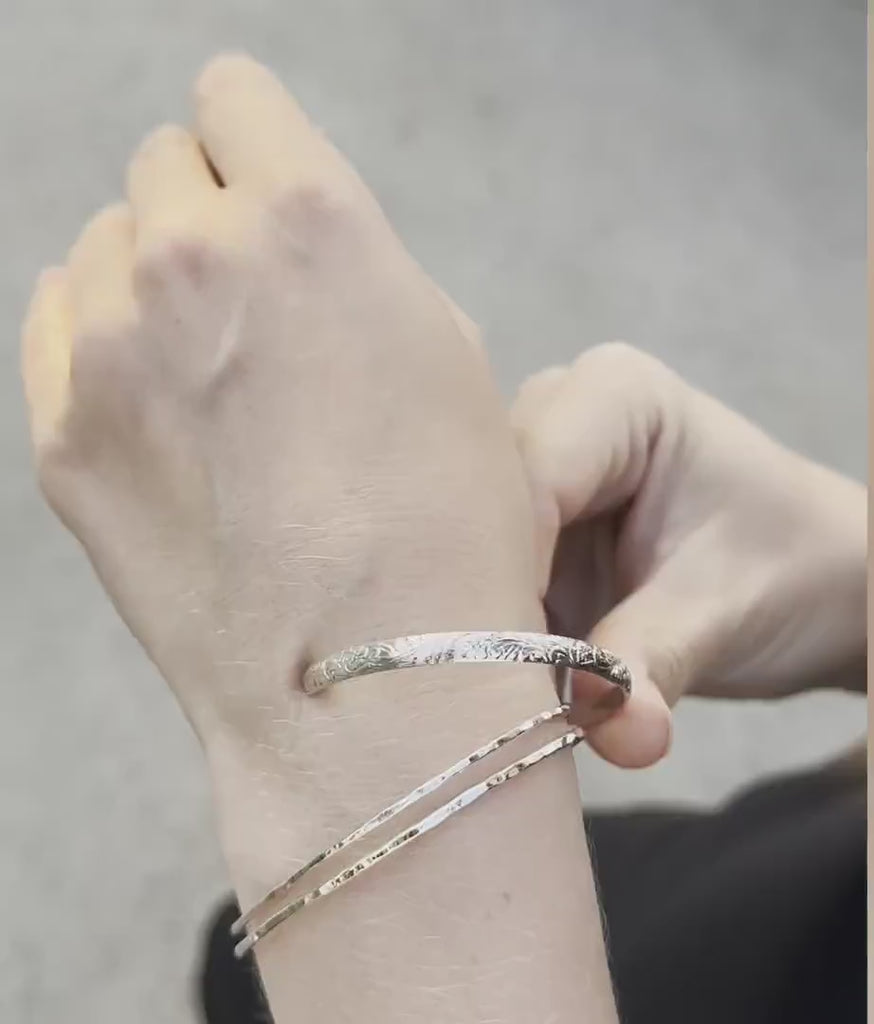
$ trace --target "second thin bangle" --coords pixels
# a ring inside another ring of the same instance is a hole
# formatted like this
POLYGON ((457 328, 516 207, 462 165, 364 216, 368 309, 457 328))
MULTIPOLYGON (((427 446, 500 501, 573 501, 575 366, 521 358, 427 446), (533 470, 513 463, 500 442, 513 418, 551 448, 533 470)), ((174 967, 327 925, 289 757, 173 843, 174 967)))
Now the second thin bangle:
POLYGON ((396 801, 350 833, 312 858, 289 877, 266 894, 257 906, 240 916, 231 926, 232 934, 240 934, 256 913, 259 907, 286 894, 309 871, 367 835, 428 795, 434 792, 467 769, 521 736, 548 722, 564 715, 568 709, 566 705, 562 705, 534 716, 496 737, 396 801))
MULTIPOLYGON (((258 942, 284 921, 317 900, 343 887, 357 876, 439 826, 456 813, 475 802, 489 792, 537 764, 580 743, 584 737, 580 730, 574 727, 552 741, 491 775, 481 782, 473 785, 390 839, 371 853, 365 856, 321 885, 277 910, 253 928, 234 948, 235 957, 242 958, 258 942)), ((244 917, 247 921, 264 906, 265 898, 244 917)), ((326 858, 320 854, 303 871, 326 858)), ((301 878, 301 871, 292 876, 295 880, 301 878)), ((563 712, 568 709, 561 707, 558 711, 563 712)), ((276 891, 286 889, 284 884, 276 891)), ((233 926, 240 925, 241 918, 233 926)), ((337 846, 347 843, 348 838, 337 846)))

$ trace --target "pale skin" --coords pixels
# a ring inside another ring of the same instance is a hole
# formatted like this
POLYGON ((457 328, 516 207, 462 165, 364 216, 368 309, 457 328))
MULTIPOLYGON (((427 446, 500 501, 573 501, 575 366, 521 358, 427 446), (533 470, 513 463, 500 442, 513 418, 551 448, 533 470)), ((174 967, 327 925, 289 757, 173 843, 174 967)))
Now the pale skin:
POLYGON ((672 706, 685 692, 705 696, 768 699, 823 685, 862 691, 866 686, 867 494, 865 487, 783 447, 736 413, 686 383, 658 361, 626 345, 614 343, 585 352, 572 367, 547 369, 525 383, 512 412, 518 440, 538 510, 538 540, 543 576, 550 575, 545 602, 554 629, 592 639, 622 653, 645 697, 599 728, 589 741, 608 759, 631 767, 650 764, 663 752, 663 724, 651 685, 672 706))
MULTIPOLYGON (((806 671, 854 664, 865 641, 857 620, 861 489, 799 460, 638 353, 615 347, 535 379, 520 395, 511 423, 494 388, 475 329, 407 255, 365 186, 268 71, 244 56, 213 60, 196 81, 193 128, 164 127, 148 137, 129 163, 126 200, 105 209, 86 227, 65 262, 41 277, 24 328, 24 375, 41 484, 54 509, 80 539, 117 608, 171 686, 201 739, 213 783, 223 846, 244 907, 318 850, 412 787, 492 736, 555 703, 551 678, 540 669, 451 668, 356 680, 314 700, 298 690, 306 662, 358 642, 413 632, 464 629, 543 629, 543 598, 558 530, 565 527, 546 604, 570 631, 592 628, 636 669, 635 694, 621 713, 591 733, 591 744, 616 763, 643 765, 663 755, 670 738, 668 702, 701 685, 783 688, 806 671), (596 601, 579 562, 604 530, 588 518, 630 504, 633 512, 612 527, 596 601), (799 552, 836 544, 828 595, 761 622, 760 607, 816 591, 822 563, 799 552), (774 557, 773 526, 759 524, 762 506, 783 521, 791 506, 795 558, 774 557), (755 567, 755 586, 726 591, 723 576, 696 574, 709 557, 715 565, 755 567), (794 492, 815 481, 823 497, 808 517, 794 492), (736 431, 758 457, 732 460, 725 432, 736 431), (589 393, 597 375, 619 393, 616 404, 589 393), (833 600, 851 613, 837 624, 819 605, 833 600), (707 438, 707 474, 689 439, 707 438), (815 666, 804 638, 819 629, 815 666), (656 584, 673 604, 649 601, 656 584), (757 504, 741 496, 754 486, 763 491, 757 504)), ((259 948, 259 964, 276 1021, 607 1022, 615 1019, 571 758, 563 755, 496 792, 403 854, 276 930, 259 948)))

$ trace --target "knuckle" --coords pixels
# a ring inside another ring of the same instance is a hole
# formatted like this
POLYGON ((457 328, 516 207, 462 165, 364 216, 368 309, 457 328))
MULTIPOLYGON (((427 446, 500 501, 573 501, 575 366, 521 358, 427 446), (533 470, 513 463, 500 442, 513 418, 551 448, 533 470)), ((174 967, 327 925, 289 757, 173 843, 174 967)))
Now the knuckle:
POLYGON ((148 292, 180 287, 190 287, 200 291, 212 280, 224 261, 222 248, 204 233, 194 230, 177 230, 167 232, 143 245, 136 255, 134 266, 134 281, 136 289, 148 292))
POLYGON ((305 231, 321 232, 349 222, 354 216, 354 207, 347 193, 337 185, 324 179, 315 178, 294 183, 278 190, 272 205, 272 212, 287 225, 293 226, 305 231))
POLYGON ((544 368, 537 372, 528 379, 523 386, 541 391, 546 390, 550 390, 564 379, 567 374, 567 366, 556 364, 544 368))
POLYGON ((135 325, 133 319, 126 323, 121 317, 107 317, 99 322, 95 320, 77 332, 74 338, 70 358, 69 376, 71 392, 75 395, 92 395, 101 393, 121 393, 123 380, 126 376, 126 355, 135 325))
POLYGON ((268 231, 281 254, 299 268, 318 263, 330 254, 331 258, 351 256, 358 251, 366 236, 361 210, 350 190, 341 184, 323 179, 316 178, 297 182, 277 189, 266 210, 268 231))
POLYGON ((567 367, 555 365, 540 370, 523 382, 519 389, 516 401, 518 408, 525 414, 536 414, 546 404, 566 378, 568 373, 567 367))
POLYGON ((641 368, 646 368, 655 363, 654 359, 635 347, 624 341, 618 340, 600 344, 581 354, 575 364, 576 369, 582 366, 588 369, 595 365, 614 368, 621 371, 630 371, 639 372, 641 368))
POLYGON ((610 341, 583 352, 574 363, 572 371, 577 380, 596 377, 606 386, 636 389, 652 396, 669 393, 675 377, 671 370, 657 358, 624 341, 610 341))

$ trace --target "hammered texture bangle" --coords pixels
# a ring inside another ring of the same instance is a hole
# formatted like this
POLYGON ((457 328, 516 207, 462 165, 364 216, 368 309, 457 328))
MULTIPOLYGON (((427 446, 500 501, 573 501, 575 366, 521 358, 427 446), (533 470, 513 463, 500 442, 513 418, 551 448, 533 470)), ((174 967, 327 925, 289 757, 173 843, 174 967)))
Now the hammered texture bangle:
MULTIPOLYGON (((339 889, 363 872, 437 827, 459 811, 469 806, 484 795, 533 766, 562 751, 575 746, 585 738, 579 729, 572 728, 554 740, 469 788, 402 831, 372 852, 337 874, 326 882, 272 913, 262 922, 249 930, 246 936, 235 945, 234 953, 237 958, 241 958, 277 926, 313 902, 339 889)), ((267 896, 245 916, 247 921, 264 906, 267 896)), ((295 872, 294 880, 299 880, 303 872, 295 872)), ((313 864, 326 859, 320 856, 314 859, 313 864)))
POLYGON ((259 907, 284 895, 311 869, 327 860, 376 829, 445 784, 471 766, 512 741, 536 728, 565 714, 568 709, 566 705, 561 705, 523 722, 493 739, 385 808, 362 825, 312 858, 289 877, 264 896, 258 905, 234 921, 231 927, 232 934, 240 934, 253 918, 259 907))

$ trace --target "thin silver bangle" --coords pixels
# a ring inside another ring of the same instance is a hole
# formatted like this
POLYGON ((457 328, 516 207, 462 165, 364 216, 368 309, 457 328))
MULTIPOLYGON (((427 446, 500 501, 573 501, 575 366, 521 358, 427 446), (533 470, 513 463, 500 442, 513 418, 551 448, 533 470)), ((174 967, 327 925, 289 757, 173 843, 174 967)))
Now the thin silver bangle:
POLYGON ((583 670, 603 679, 626 694, 630 693, 631 675, 625 665, 611 652, 578 639, 541 633, 523 632, 468 631, 413 635, 351 647, 310 666, 303 675, 302 685, 305 693, 314 694, 336 683, 356 677, 381 672, 456 662, 519 662, 549 665, 559 668, 583 670))
POLYGON ((322 897, 340 889, 355 877, 437 827, 454 814, 473 803, 484 795, 536 764, 562 751, 576 746, 583 738, 581 731, 574 727, 556 739, 471 787, 401 832, 377 849, 315 889, 275 912, 250 932, 234 948, 235 957, 241 958, 259 941, 280 924, 299 911, 322 897))
POLYGON ((327 860, 444 785, 469 767, 526 733, 567 713, 568 705, 561 705, 530 718, 498 736, 396 801, 350 833, 313 857, 283 882, 273 888, 253 907, 234 921, 231 927, 231 934, 241 934, 245 927, 266 903, 285 894, 308 872, 317 865, 327 860))

